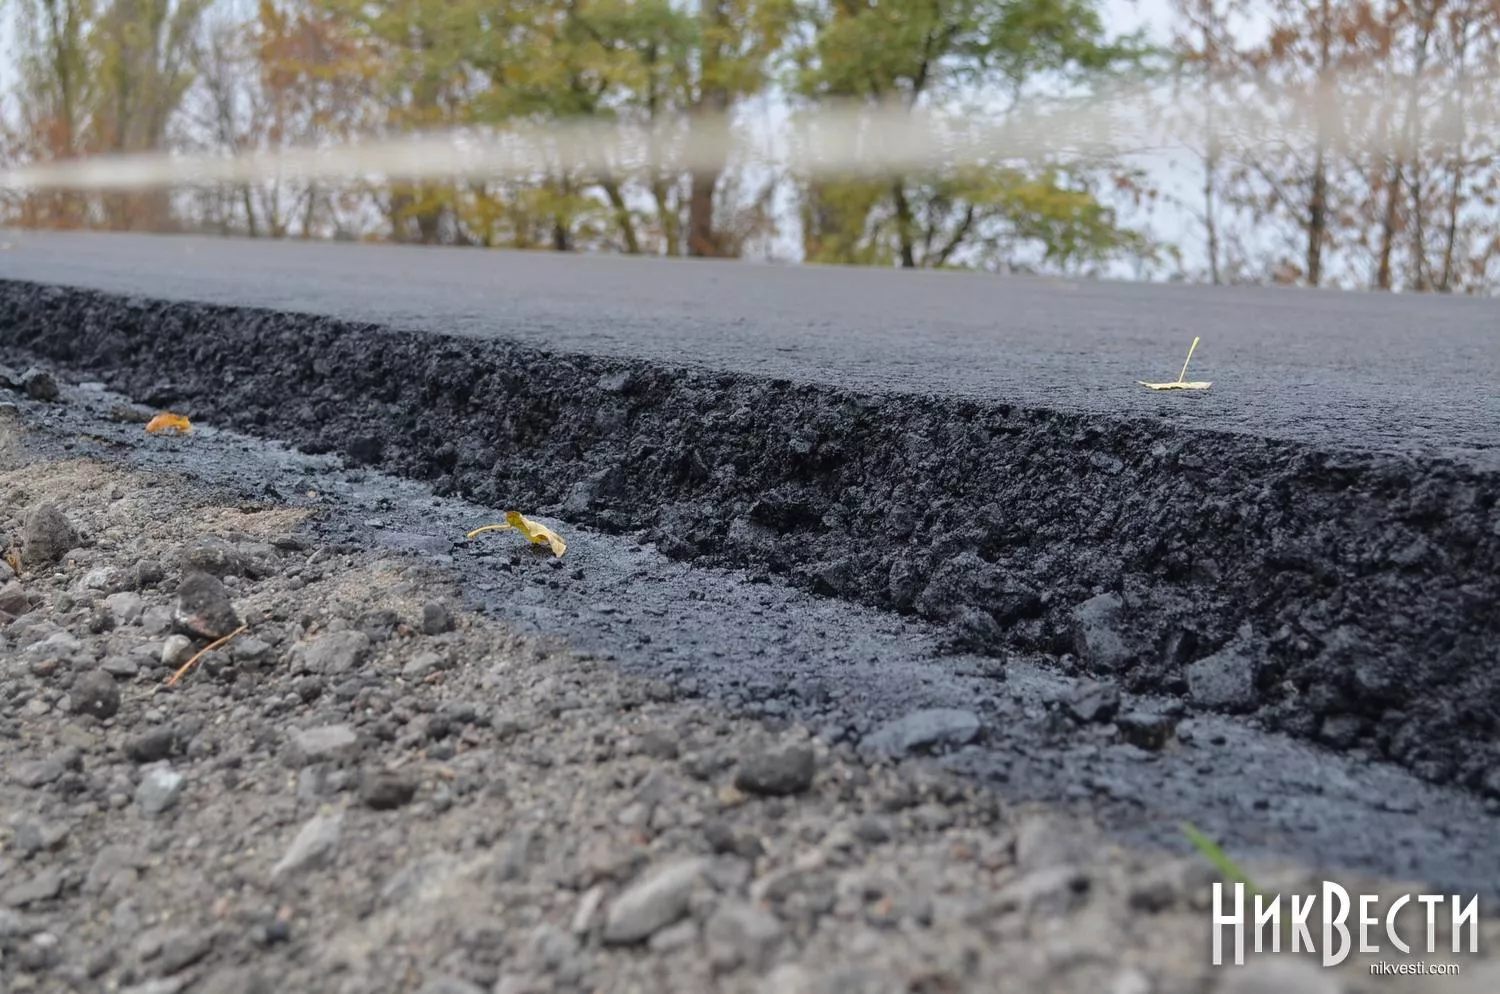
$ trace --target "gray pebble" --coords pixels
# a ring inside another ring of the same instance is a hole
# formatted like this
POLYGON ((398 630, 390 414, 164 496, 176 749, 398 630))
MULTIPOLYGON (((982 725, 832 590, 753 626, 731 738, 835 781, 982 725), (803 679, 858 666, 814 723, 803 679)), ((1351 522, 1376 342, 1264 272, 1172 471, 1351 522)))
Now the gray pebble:
POLYGON ((746 793, 767 796, 788 796, 805 792, 812 784, 816 768, 814 751, 808 746, 799 744, 765 751, 745 758, 741 763, 734 780, 735 786, 746 793))
POLYGON ((288 752, 288 763, 294 768, 306 767, 316 763, 341 761, 357 754, 360 744, 359 736, 350 725, 336 724, 292 732, 288 752))
POLYGON ((90 715, 101 720, 109 719, 118 713, 121 703, 121 693, 114 678, 108 674, 97 670, 91 670, 78 677, 70 690, 73 713, 90 715))
POLYGON ((445 604, 435 601, 425 603, 422 609, 422 632, 427 635, 439 635, 453 630, 454 622, 451 613, 445 604))
POLYGON ((60 509, 53 503, 43 503, 36 506, 26 517, 22 530, 23 550, 23 563, 42 564, 56 562, 79 544, 79 535, 60 509))
POLYGON ((1257 702, 1255 683, 1256 667, 1254 658, 1245 650, 1233 645, 1189 665, 1186 672, 1190 701, 1201 707, 1236 712, 1252 710, 1257 702))
POLYGON ((135 799, 142 812, 149 817, 158 816, 173 807, 179 800, 185 788, 185 780, 184 775, 164 766, 148 771, 136 791, 135 799))
POLYGON ((897 758, 919 750, 966 745, 978 736, 981 726, 980 718, 970 710, 939 708, 913 712, 884 725, 863 740, 860 747, 862 752, 897 758))
POLYGON ((170 726, 159 726, 133 736, 125 741, 123 748, 128 758, 138 763, 158 762, 169 757, 173 751, 175 740, 175 732, 170 726))
POLYGON ((646 872, 614 899, 606 914, 603 939, 608 944, 632 944, 641 942, 685 916, 688 911, 693 890, 708 869, 708 860, 700 858, 685 858, 668 863, 646 872))
POLYGON ((357 631, 342 631, 321 635, 309 642, 298 646, 294 651, 303 669, 316 674, 327 676, 343 675, 355 670, 363 663, 371 648, 371 641, 365 633, 357 631))
POLYGON ((272 880, 280 881, 330 864, 335 856, 339 846, 344 815, 340 812, 315 816, 303 825, 280 860, 272 870, 272 880))
POLYGON ((22 374, 21 381, 22 388, 30 398, 49 403, 58 400, 60 396, 60 388, 54 376, 50 373, 35 367, 31 367, 22 374))
POLYGON ((1080 685, 1064 706, 1070 716, 1082 723, 1105 723, 1111 721, 1118 712, 1121 705, 1121 695, 1118 687, 1109 683, 1090 681, 1080 685))
POLYGON ((710 962, 719 970, 727 971, 747 966, 758 973, 764 969, 782 937, 782 926, 776 917, 750 904, 740 901, 729 901, 717 907, 705 926, 704 936, 710 962))
POLYGON ((3 903, 7 906, 15 908, 25 907, 34 903, 55 898, 61 893, 63 881, 60 871, 54 868, 48 868, 40 871, 30 878, 12 885, 3 892, 3 903))

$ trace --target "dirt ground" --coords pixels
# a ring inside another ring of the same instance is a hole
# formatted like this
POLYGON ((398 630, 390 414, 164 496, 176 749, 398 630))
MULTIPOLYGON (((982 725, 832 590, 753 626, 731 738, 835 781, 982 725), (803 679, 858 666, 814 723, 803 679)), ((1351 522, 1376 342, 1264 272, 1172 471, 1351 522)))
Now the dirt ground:
MULTIPOLYGON (((1497 991, 1493 921, 1482 920, 1479 956, 1451 957, 1439 913, 1440 953, 1408 959, 1460 962, 1459 977, 1371 976, 1371 960, 1403 960, 1390 948, 1322 970, 1313 956, 1251 956, 1245 968, 1210 965, 1210 863, 1117 847, 1079 816, 1022 805, 954 778, 923 758, 875 763, 786 722, 728 717, 660 682, 634 678, 557 640, 527 638, 463 609, 447 575, 400 554, 322 544, 305 511, 166 474, 142 474, 105 461, 37 455, 21 408, 0 408, 0 540, 10 561, 0 567, 0 988, 10 994, 47 991, 545 994, 552 992, 826 994, 1048 991, 1111 994, 1497 991)), ((1251 866, 1258 885, 1290 894, 1317 890, 1317 867, 1251 866)))

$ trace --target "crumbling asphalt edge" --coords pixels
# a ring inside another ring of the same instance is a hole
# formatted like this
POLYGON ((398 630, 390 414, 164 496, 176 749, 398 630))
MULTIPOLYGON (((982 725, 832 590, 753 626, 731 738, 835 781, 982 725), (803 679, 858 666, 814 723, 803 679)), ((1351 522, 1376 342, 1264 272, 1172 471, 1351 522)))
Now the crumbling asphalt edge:
POLYGON ((1368 748, 1438 783, 1457 783, 1500 796, 1500 707, 1500 485, 1494 476, 1438 458, 1326 451, 1291 443, 944 397, 858 394, 818 385, 588 356, 550 354, 503 341, 443 338, 290 313, 149 300, 18 282, 0 282, 0 347, 49 359, 145 402, 394 472, 496 507, 528 506, 609 532, 643 531, 669 555, 774 572, 800 587, 948 624, 955 648, 993 652, 1008 647, 1052 653, 1063 670, 1104 674, 1134 691, 1181 695, 1198 708, 1256 714, 1266 726, 1342 748, 1368 748))

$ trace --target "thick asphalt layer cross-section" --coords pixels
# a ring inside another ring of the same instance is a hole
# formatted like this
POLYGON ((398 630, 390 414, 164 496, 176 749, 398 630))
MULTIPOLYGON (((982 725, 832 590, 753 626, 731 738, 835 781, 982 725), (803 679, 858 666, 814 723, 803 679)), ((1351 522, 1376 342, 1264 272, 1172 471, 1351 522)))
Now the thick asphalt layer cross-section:
POLYGON ((1185 427, 1237 431, 1355 449, 1427 447, 1500 466, 1500 301, 1278 289, 1145 285, 844 268, 782 266, 434 248, 95 234, 71 235, 7 232, 0 276, 160 298, 293 311, 445 334, 501 337, 548 350, 635 358, 873 391, 933 393, 1118 415, 1162 417, 1185 427), (1136 381, 1175 381, 1194 335, 1202 338, 1187 378, 1215 384, 1206 395, 1150 392, 1136 381))
MULTIPOLYGON (((432 485, 438 495, 552 516, 572 527, 634 537, 680 563, 747 570, 752 578, 916 619, 944 633, 945 652, 1039 657, 1056 672, 1282 732, 1329 749, 1391 761, 1427 780, 1500 799, 1500 308, 1489 301, 1293 291, 1148 286, 453 250, 128 236, 7 234, 0 256, 0 359, 44 358, 144 402, 432 485), (1136 380, 1175 380, 1192 337, 1203 339, 1187 378, 1214 382, 1206 393, 1148 392, 1136 380)), ((767 674, 790 680, 771 664, 790 647, 767 645, 767 674)), ((805 657, 794 668, 815 683, 818 660, 805 657)))

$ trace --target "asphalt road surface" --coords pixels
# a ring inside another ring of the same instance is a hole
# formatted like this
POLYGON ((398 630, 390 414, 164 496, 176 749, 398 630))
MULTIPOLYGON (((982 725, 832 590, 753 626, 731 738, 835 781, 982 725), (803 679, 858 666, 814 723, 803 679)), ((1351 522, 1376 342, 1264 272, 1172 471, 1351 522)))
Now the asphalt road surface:
POLYGON ((883 392, 967 395, 1028 405, 1112 414, 1160 416, 1180 425, 1266 435, 1324 447, 1439 452, 1486 469, 1500 464, 1500 303, 1486 300, 1256 288, 1215 288, 845 269, 447 249, 100 234, 51 234, 5 232, 0 278, 63 284, 127 294, 302 312, 448 334, 503 337, 550 349, 708 367, 883 392), (1151 392, 1136 382, 1175 380, 1194 335, 1203 337, 1187 378, 1214 382, 1207 393, 1151 392))
MULTIPOLYGON (((486 609, 698 690, 731 708, 799 721, 859 744, 910 707, 973 708, 986 727, 983 745, 951 756, 954 767, 1024 797, 1080 799, 1123 830, 1167 842, 1184 816, 1239 848, 1281 848, 1353 866, 1499 890, 1492 815, 1500 812, 1500 686, 1494 605, 1500 595, 1500 308, 1488 301, 1253 289, 1179 287, 402 247, 12 232, 0 234, 0 359, 55 361, 73 383, 96 379, 138 401, 188 412, 199 424, 290 442, 319 462, 268 469, 264 457, 153 438, 138 453, 282 494, 340 493, 342 540, 403 542, 450 562, 486 609), (541 566, 534 577, 447 538, 505 507, 525 507, 569 530, 571 572, 541 566), (1175 380, 1193 336, 1203 338, 1188 379, 1214 381, 1207 393, 1150 392, 1136 382, 1175 380), (1138 729, 1179 729, 1173 745, 1141 748, 1110 729, 1117 705, 1138 729), (113 294, 63 293, 37 283, 113 294)), ((64 403, 53 427, 86 445, 105 428, 64 403)))

